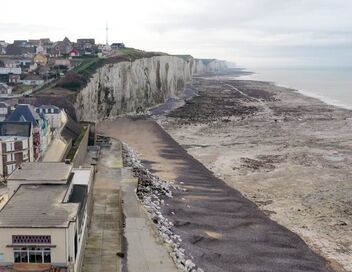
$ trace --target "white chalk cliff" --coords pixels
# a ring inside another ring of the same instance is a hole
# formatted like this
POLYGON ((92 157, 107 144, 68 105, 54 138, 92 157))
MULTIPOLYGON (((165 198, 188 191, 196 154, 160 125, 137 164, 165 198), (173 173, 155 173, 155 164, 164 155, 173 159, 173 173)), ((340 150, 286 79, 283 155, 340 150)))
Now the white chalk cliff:
POLYGON ((96 122, 105 118, 114 117, 124 113, 140 111, 161 103, 167 99, 179 95, 183 91, 185 86, 192 78, 193 74, 200 74, 219 71, 226 68, 226 63, 223 61, 211 60, 204 61, 191 58, 187 60, 176 56, 155 56, 155 57, 139 59, 132 62, 122 62, 114 64, 108 64, 98 69, 88 82, 87 86, 78 93, 75 104, 76 112, 79 120, 96 122))

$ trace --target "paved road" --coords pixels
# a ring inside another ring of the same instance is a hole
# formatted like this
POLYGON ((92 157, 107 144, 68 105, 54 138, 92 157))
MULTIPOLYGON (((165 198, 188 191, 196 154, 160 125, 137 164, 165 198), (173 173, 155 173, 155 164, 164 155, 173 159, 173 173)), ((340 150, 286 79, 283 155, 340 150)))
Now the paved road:
POLYGON ((142 160, 155 174, 166 180, 177 183, 187 189, 187 192, 175 191, 174 198, 165 200, 167 205, 162 211, 174 224, 176 233, 183 237, 182 246, 194 256, 194 261, 206 271, 216 272, 231 271, 279 271, 301 272, 306 271, 328 271, 325 260, 310 250, 300 237, 274 222, 266 216, 251 202, 245 198, 238 192, 213 175, 210 171, 192 157, 163 130, 152 120, 122 118, 115 121, 107 121, 99 125, 98 131, 108 136, 120 139, 130 145, 139 153, 142 160))

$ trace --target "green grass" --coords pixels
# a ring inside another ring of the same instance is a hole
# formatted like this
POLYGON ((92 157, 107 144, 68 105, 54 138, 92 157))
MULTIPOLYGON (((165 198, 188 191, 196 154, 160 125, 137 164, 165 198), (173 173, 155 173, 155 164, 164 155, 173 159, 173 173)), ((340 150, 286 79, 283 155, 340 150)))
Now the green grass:
POLYGON ((30 90, 31 88, 32 90, 32 86, 20 84, 18 86, 17 84, 15 88, 14 88, 12 93, 15 94, 20 94, 25 93, 25 92, 30 90))
POLYGON ((192 59, 193 57, 190 55, 173 55, 173 56, 181 58, 185 61, 188 61, 192 59))
POLYGON ((134 55, 138 53, 143 52, 143 51, 137 49, 125 47, 126 48, 119 49, 119 53, 121 53, 121 55, 134 55))
POLYGON ((150 52, 137 49, 133 48, 129 48, 128 47, 120 49, 119 50, 119 56, 123 56, 128 57, 132 60, 140 59, 143 58, 147 58, 155 56, 161 56, 168 55, 168 54, 160 52, 150 52))
MULTIPOLYGON (((55 87, 63 88, 69 90, 77 92, 85 87, 89 81, 91 77, 98 69, 106 64, 114 64, 125 61, 133 61, 137 59, 145 58, 149 58, 155 56, 163 56, 168 54, 157 52, 149 52, 132 48, 123 48, 119 50, 117 55, 104 59, 99 58, 95 57, 79 57, 74 59, 74 61, 79 63, 74 69, 66 73, 64 77, 59 79, 53 84, 47 88, 40 90, 40 93, 43 93, 49 89, 55 87)), ((75 100, 75 94, 70 98, 75 100)))
POLYGON ((88 58, 84 59, 81 59, 81 63, 76 67, 73 70, 73 72, 75 72, 79 74, 84 74, 88 71, 94 69, 100 61, 100 59, 98 58, 88 58))
POLYGON ((73 143, 73 144, 69 152, 66 157, 66 159, 73 160, 77 151, 84 136, 86 132, 88 127, 87 126, 83 126, 81 129, 80 135, 77 138, 73 143))
POLYGON ((56 83, 58 79, 51 82, 47 83, 46 83, 41 87, 34 92, 36 93, 43 93, 47 90, 55 86, 56 83))

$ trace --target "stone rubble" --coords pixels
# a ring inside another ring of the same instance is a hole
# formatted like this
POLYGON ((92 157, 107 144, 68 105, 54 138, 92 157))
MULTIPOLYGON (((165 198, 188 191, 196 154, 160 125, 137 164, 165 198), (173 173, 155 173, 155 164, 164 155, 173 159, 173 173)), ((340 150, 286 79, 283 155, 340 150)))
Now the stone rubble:
POLYGON ((161 206, 165 204, 164 198, 173 198, 172 191, 175 190, 181 190, 185 191, 186 190, 161 179, 157 176, 152 174, 142 163, 138 158, 138 154, 127 144, 123 142, 123 156, 124 164, 132 168, 134 176, 138 178, 138 184, 136 194, 141 201, 155 225, 159 236, 168 247, 171 257, 180 271, 189 272, 204 272, 204 270, 200 268, 192 261, 193 257, 186 253, 184 248, 181 247, 182 240, 180 236, 174 233, 174 226, 172 222, 162 215, 161 211, 161 206))

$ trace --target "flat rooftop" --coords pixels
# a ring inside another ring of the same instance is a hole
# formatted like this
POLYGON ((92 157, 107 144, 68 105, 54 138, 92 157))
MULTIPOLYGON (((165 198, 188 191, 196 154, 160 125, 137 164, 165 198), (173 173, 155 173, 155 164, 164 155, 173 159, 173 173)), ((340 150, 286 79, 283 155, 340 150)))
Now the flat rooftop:
POLYGON ((21 169, 19 168, 12 173, 8 178, 9 181, 13 180, 36 181, 67 181, 70 175, 73 166, 69 164, 66 164, 62 162, 28 162, 22 164, 21 169))
POLYGON ((10 199, 0 212, 0 227, 31 228, 63 228, 68 227, 70 221, 74 221, 78 213, 80 205, 79 203, 62 203, 68 189, 68 185, 21 185, 14 195, 10 199))
POLYGON ((86 185, 88 186, 90 182, 90 178, 93 173, 93 168, 91 167, 87 167, 85 168, 75 168, 71 171, 75 174, 74 175, 72 179, 72 183, 76 185, 86 185))
POLYGON ((0 136, 0 141, 5 142, 22 141, 24 141, 28 139, 28 137, 16 136, 0 136))

